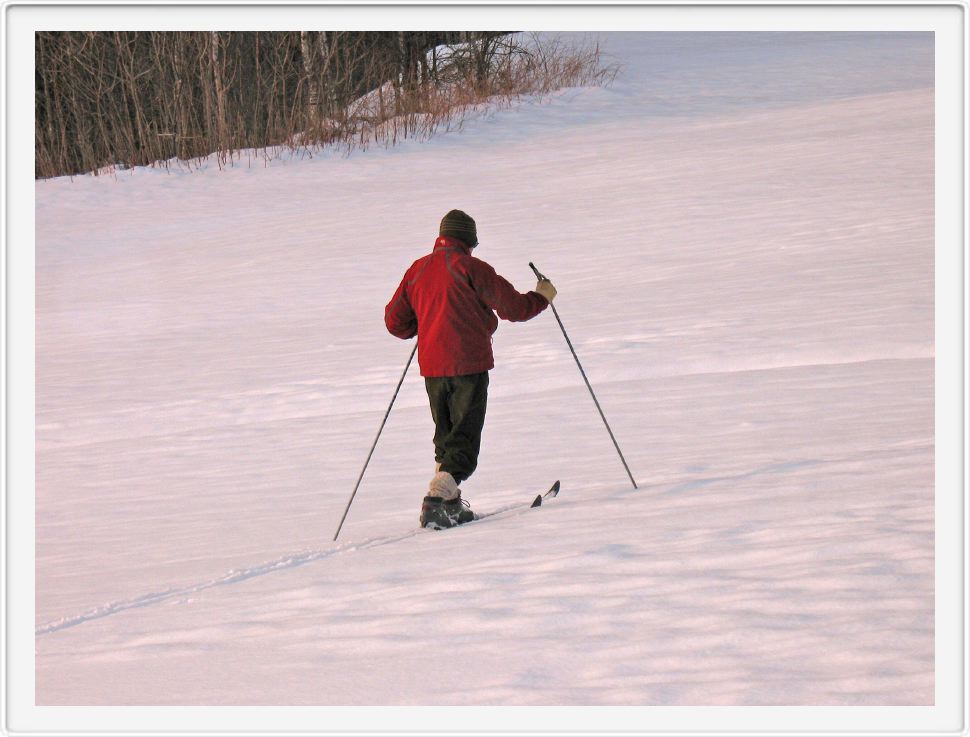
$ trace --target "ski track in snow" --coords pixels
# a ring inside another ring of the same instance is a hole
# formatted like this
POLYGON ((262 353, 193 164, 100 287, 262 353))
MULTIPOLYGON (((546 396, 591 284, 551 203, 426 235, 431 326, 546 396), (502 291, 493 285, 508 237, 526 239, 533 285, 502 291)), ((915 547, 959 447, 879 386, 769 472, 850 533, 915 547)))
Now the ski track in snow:
MULTIPOLYGON (((249 568, 230 571, 222 577, 202 583, 145 594, 128 600, 112 602, 77 615, 60 619, 37 628, 34 635, 42 636, 80 625, 90 621, 113 615, 128 610, 150 606, 174 599, 178 599, 216 587, 234 584, 282 570, 290 569, 345 553, 372 548, 402 541, 419 534, 424 534, 432 531, 418 528, 397 536, 378 537, 360 542, 351 542, 326 550, 300 552, 249 568)), ((476 522, 501 515, 509 511, 526 507, 528 504, 513 504, 480 514, 476 522)))
POLYGON ((290 569, 347 552, 400 541, 419 533, 422 530, 414 530, 406 534, 396 537, 375 538, 361 543, 353 543, 327 550, 302 552, 246 569, 231 571, 221 578, 198 584, 150 593, 128 600, 109 603, 78 615, 61 619, 38 628, 34 633, 39 636, 53 633, 131 609, 140 608, 191 595, 216 587, 234 584, 284 569, 290 569))

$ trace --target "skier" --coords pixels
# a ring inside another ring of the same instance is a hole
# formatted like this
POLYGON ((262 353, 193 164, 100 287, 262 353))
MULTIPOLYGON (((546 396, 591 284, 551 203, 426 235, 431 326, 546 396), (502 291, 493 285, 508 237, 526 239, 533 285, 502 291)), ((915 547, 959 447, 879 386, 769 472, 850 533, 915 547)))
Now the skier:
POLYGON ((476 518, 458 486, 476 470, 487 403, 488 371, 494 367, 491 339, 500 318, 514 322, 530 320, 544 310, 558 293, 548 278, 539 280, 535 290, 522 295, 487 263, 470 254, 478 244, 476 222, 461 210, 451 210, 443 217, 432 252, 415 261, 406 272, 385 310, 385 324, 391 334, 404 340, 417 336, 420 372, 424 378, 434 424, 435 470, 422 504, 420 519, 421 527, 448 528, 476 518))

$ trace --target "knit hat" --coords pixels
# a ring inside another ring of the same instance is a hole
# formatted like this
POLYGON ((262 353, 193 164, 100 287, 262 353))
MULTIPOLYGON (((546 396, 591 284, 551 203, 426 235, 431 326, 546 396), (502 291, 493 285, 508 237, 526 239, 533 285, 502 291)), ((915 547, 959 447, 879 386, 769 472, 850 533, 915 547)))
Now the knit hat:
POLYGON ((477 233, 475 220, 462 211, 455 209, 448 212, 442 219, 440 225, 439 235, 444 236, 450 236, 459 239, 469 246, 474 247, 478 245, 477 233))

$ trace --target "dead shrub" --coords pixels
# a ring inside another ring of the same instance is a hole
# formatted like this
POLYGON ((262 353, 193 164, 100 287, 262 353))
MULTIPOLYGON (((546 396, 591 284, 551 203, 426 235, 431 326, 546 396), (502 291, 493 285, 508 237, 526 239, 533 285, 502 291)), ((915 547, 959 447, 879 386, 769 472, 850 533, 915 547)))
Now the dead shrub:
POLYGON ((468 117, 507 106, 524 97, 539 97, 566 87, 610 84, 619 68, 605 64, 598 44, 577 45, 554 35, 499 32, 204 32, 39 32, 35 34, 35 176, 41 178, 90 172, 98 174, 139 166, 194 168, 210 160, 223 167, 246 160, 250 165, 284 155, 310 156, 330 146, 349 151, 459 129, 468 117))

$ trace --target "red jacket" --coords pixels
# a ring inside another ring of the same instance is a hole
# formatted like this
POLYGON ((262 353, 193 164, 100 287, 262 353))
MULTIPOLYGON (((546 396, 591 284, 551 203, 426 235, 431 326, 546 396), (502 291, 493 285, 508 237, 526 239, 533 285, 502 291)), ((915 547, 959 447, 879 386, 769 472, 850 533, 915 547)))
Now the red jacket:
POLYGON ((491 338, 498 325, 497 317, 511 321, 524 321, 533 318, 547 307, 548 301, 536 292, 521 294, 487 263, 472 256, 468 247, 458 239, 440 235, 431 253, 415 261, 407 271, 385 310, 385 324, 391 334, 404 340, 418 335, 418 350, 421 375, 426 377, 455 376, 484 372, 494 367, 491 338))

